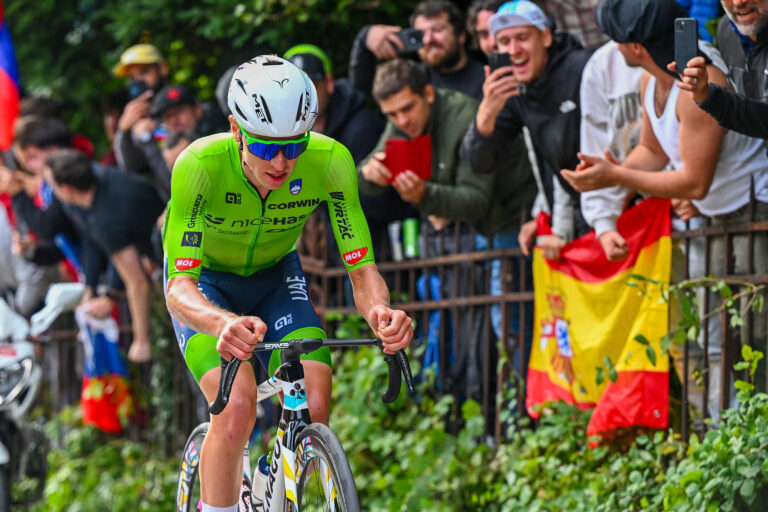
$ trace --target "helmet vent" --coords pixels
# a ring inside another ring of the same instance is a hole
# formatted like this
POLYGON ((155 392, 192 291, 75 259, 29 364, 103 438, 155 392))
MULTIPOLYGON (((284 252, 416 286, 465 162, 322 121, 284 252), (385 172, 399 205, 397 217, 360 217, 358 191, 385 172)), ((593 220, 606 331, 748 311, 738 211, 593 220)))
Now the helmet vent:
POLYGON ((247 120, 248 118, 242 111, 239 106, 235 102, 235 109, 237 112, 241 117, 242 118, 247 120))
POLYGON ((298 107, 295 120, 298 121, 301 119, 302 113, 302 109, 304 94, 302 93, 298 103, 298 107))
POLYGON ((243 92, 244 93, 247 95, 247 92, 241 79, 236 79, 236 82, 243 92))
POLYGON ((270 112, 266 101, 263 96, 260 95, 261 102, 264 108, 265 113, 267 120, 267 122, 271 124, 272 120, 270 112))

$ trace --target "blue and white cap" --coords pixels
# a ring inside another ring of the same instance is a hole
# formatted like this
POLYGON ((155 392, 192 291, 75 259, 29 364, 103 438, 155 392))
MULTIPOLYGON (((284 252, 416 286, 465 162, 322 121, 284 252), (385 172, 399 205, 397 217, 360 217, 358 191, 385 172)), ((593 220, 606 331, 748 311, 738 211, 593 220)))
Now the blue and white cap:
POLYGON ((549 28, 549 19, 541 8, 529 0, 513 0, 503 4, 493 16, 489 19, 489 29, 494 38, 498 31, 511 27, 528 26, 534 26, 542 31, 549 28))

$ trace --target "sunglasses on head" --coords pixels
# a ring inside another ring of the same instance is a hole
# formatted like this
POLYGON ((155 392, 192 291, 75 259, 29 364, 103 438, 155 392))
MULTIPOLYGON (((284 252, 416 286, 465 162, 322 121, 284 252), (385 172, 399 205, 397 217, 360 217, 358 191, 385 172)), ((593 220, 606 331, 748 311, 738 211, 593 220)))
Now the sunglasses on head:
POLYGON ((307 149, 310 135, 308 131, 303 137, 293 140, 265 140, 256 138, 251 136, 244 130, 242 126, 239 126, 241 135, 252 154, 264 160, 272 160, 281 150, 287 159, 293 159, 298 157, 307 149))

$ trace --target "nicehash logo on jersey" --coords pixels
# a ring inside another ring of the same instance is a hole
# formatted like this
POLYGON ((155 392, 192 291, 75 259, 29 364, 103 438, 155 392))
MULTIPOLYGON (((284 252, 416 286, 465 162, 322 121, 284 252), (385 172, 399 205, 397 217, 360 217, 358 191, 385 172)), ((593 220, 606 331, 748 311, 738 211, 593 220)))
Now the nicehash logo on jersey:
POLYGON ((302 179, 297 179, 291 182, 290 183, 289 190, 292 195, 296 195, 299 194, 302 188, 302 179))

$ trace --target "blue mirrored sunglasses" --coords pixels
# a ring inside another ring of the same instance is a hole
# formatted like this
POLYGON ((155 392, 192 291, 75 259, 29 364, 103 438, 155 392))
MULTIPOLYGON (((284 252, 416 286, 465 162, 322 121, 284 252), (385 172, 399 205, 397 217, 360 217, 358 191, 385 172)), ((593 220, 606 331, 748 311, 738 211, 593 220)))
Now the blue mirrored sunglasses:
POLYGON ((251 136, 240 126, 241 133, 245 140, 250 152, 254 155, 265 160, 272 160, 281 150, 287 159, 295 159, 307 149, 310 135, 308 131, 304 137, 299 139, 274 141, 259 139, 251 136))

